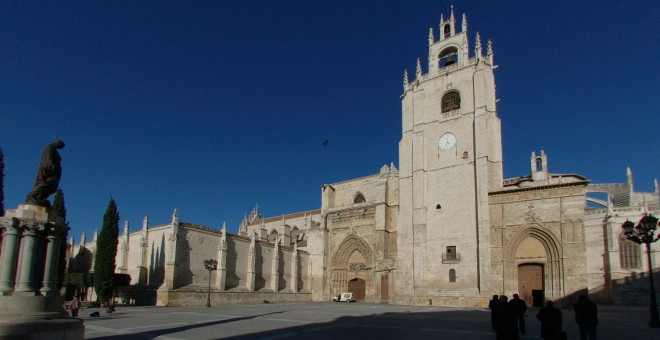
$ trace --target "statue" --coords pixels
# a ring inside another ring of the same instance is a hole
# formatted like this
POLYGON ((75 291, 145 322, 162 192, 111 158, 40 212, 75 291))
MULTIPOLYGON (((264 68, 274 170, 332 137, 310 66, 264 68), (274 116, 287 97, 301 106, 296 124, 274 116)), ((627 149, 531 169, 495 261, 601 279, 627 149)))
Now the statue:
POLYGON ((52 194, 55 193, 59 186, 62 170, 60 162, 61 158, 57 150, 64 148, 65 144, 62 140, 56 140, 45 147, 42 153, 40 162, 34 186, 31 192, 27 194, 25 204, 40 206, 45 207, 50 207, 50 203, 47 198, 52 194))

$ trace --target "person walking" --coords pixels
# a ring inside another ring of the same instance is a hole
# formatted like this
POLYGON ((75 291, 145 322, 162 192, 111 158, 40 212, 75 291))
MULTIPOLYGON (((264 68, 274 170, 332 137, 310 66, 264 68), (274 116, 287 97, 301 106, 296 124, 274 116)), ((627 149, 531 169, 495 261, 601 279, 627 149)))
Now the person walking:
POLYGON ((518 328, 521 334, 525 334, 526 329, 525 324, 525 314, 527 306, 524 300, 520 299, 518 294, 513 294, 513 298, 509 303, 516 319, 518 324, 518 328))
POLYGON ((493 298, 489 301, 489 305, 488 307, 491 311, 491 324, 492 330, 496 331, 497 329, 497 306, 499 302, 498 295, 493 295, 493 298))
POLYGON ((579 327, 580 337, 581 340, 596 340, 597 333, 596 332, 596 327, 598 324, 597 309, 597 305, 591 301, 589 299, 586 295, 580 294, 577 301, 573 306, 575 314, 575 320, 579 327))
POLYGON ((554 339, 558 338, 559 333, 562 328, 562 314, 560 310, 554 307, 554 303, 550 300, 547 300, 544 308, 540 309, 539 313, 537 315, 537 319, 541 321, 541 338, 546 339, 554 339))
POLYGON ((69 309, 70 307, 72 317, 78 317, 78 312, 80 308, 81 304, 78 298, 74 296, 72 300, 69 305, 69 309))

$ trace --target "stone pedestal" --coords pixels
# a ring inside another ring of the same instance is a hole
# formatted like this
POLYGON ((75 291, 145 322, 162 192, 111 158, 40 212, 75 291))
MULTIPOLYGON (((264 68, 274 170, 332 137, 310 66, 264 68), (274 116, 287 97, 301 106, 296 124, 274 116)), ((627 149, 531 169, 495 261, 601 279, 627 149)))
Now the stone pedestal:
POLYGON ((82 319, 72 318, 63 307, 64 301, 57 290, 59 257, 61 247, 65 246, 62 239, 68 228, 51 208, 28 205, 20 205, 16 210, 7 210, 6 215, 0 218, 0 231, 2 235, 2 248, 0 248, 0 339, 84 339, 84 327, 82 319))

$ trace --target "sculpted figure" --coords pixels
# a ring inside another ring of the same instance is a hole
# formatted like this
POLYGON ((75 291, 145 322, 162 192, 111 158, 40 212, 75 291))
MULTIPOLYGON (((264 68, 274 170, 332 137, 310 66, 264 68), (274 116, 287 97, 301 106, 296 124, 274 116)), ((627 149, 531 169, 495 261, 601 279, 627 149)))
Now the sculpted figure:
POLYGON ((58 188, 61 177, 62 170, 61 165, 61 158, 57 150, 64 148, 65 144, 62 140, 55 140, 54 142, 46 146, 43 150, 34 186, 31 192, 27 194, 25 204, 48 207, 51 207, 48 198, 51 194, 55 193, 58 188))

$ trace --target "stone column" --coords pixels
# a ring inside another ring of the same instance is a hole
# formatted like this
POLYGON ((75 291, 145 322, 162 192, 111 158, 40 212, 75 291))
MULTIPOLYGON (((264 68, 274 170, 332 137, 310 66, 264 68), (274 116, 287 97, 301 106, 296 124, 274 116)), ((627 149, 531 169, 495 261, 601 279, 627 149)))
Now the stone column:
POLYGON ((144 216, 143 223, 141 234, 140 245, 139 251, 140 259, 139 263, 137 267, 137 282, 139 286, 147 285, 149 279, 147 271, 147 256, 149 241, 148 220, 148 216, 144 216))
POLYGON ((0 271, 0 295, 4 295, 11 294, 14 289, 16 271, 18 256, 17 249, 18 251, 20 232, 18 228, 18 219, 12 219, 3 222, 0 226, 3 230, 2 252, 0 254, 0 264, 2 268, 0 271))
POLYGON ((84 327, 82 319, 72 318, 68 312, 63 309, 64 302, 57 289, 57 281, 60 249, 64 232, 69 229, 57 215, 52 208, 29 205, 19 205, 18 209, 9 209, 4 216, 0 217, 0 226, 3 230, 3 245, 0 263, 0 285, 3 289, 0 298, 0 338, 5 338, 8 334, 11 338, 22 339, 84 339, 84 327), (43 283, 43 294, 38 293, 43 283))
POLYGON ((165 279, 165 284, 161 286, 161 289, 171 290, 176 288, 176 284, 175 280, 176 274, 176 254, 178 238, 178 228, 179 224, 178 215, 178 211, 175 207, 172 217, 172 221, 170 226, 171 230, 168 240, 169 242, 169 248, 166 254, 165 279))
POLYGON ((128 231, 129 227, 129 222, 127 219, 124 224, 123 233, 119 242, 119 251, 118 253, 119 257, 118 266, 117 270, 122 273, 128 273, 128 267, 127 267, 129 247, 128 231))
POLYGON ((280 278, 279 269, 279 247, 280 239, 279 237, 275 240, 275 244, 272 257, 271 270, 271 289, 275 292, 279 292, 279 276, 280 278))
POLYGON ((295 242, 293 251, 291 265, 292 263, 291 278, 291 289, 294 293, 298 291, 298 257, 297 242, 295 242))
POLYGON ((46 259, 43 284, 43 292, 47 295, 53 295, 58 293, 57 287, 59 262, 58 257, 60 253, 61 235, 54 230, 53 230, 48 233, 47 240, 46 259))
POLYGON ((225 290, 227 265, 226 264, 227 256, 226 233, 226 225, 227 224, 223 223, 222 234, 220 241, 218 245, 218 258, 219 266, 216 275, 216 288, 221 291, 225 290))
POLYGON ((255 276, 256 254, 256 238, 257 236, 255 231, 252 231, 251 243, 250 244, 248 261, 247 266, 247 280, 246 284, 249 291, 254 291, 255 287, 255 276))
POLYGON ((18 281, 16 285, 15 292, 30 293, 37 295, 38 289, 35 285, 33 274, 34 270, 34 259, 36 255, 36 247, 38 232, 43 231, 44 229, 44 223, 36 221, 28 222, 24 222, 20 224, 25 230, 21 241, 20 254, 21 261, 18 276, 18 281))

